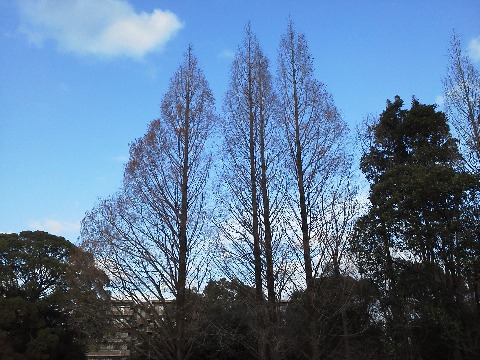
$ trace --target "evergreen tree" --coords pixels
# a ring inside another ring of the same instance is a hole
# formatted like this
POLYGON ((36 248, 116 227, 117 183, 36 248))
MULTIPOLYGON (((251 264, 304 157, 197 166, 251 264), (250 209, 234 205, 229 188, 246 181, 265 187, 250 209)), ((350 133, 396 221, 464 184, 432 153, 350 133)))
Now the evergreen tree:
POLYGON ((90 341, 96 338, 101 338, 108 324, 105 314, 109 307, 108 294, 104 289, 108 282, 106 275, 94 266, 93 258, 63 238, 40 231, 25 231, 18 234, 0 234, 0 359, 7 359, 84 359, 90 341))
POLYGON ((373 141, 368 151, 361 158, 361 168, 370 183, 370 207, 368 213, 359 219, 353 241, 353 247, 358 257, 361 271, 375 282, 382 292, 380 302, 386 326, 386 343, 396 358, 415 358, 419 355, 440 358, 468 358, 474 342, 469 336, 471 329, 466 328, 466 314, 463 310, 468 299, 466 277, 467 265, 478 255, 477 242, 472 240, 478 232, 478 217, 473 199, 478 190, 478 178, 463 171, 456 140, 452 137, 444 114, 436 111, 434 105, 422 105, 414 97, 410 110, 403 109, 403 102, 397 95, 394 102, 387 102, 387 107, 378 120, 368 130, 373 141), (430 335, 429 342, 435 341, 444 346, 431 349, 434 353, 425 354, 428 337, 413 330, 419 328, 430 335), (472 228, 463 227, 465 221, 471 222, 472 228), (435 340, 431 339, 432 331, 437 333, 435 340))

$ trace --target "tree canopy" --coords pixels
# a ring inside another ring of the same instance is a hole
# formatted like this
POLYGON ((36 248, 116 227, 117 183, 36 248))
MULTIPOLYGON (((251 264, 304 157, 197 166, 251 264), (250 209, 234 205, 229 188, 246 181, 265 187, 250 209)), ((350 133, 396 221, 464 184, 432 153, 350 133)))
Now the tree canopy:
POLYGON ((474 351, 476 340, 469 336, 478 331, 478 325, 471 328, 467 325, 470 310, 478 315, 478 308, 466 306, 476 291, 469 277, 469 268, 478 258, 478 240, 474 240, 478 235, 478 209, 476 200, 478 196, 479 186, 477 177, 463 170, 462 163, 456 140, 451 136, 445 115, 435 110, 435 105, 424 105, 414 98, 410 109, 403 109, 403 101, 397 96, 393 102, 387 101, 387 107, 376 122, 367 129, 373 142, 361 160, 361 168, 370 183, 370 206, 368 212, 358 220, 355 234, 352 239, 353 250, 357 255, 361 272, 374 281, 381 293, 381 308, 385 317, 387 329, 386 334, 391 353, 404 358, 421 355, 438 358, 445 347, 427 348, 429 342, 442 343, 442 338, 451 340, 446 348, 451 355, 469 357, 469 352, 474 351), (464 226, 465 223, 476 224, 472 227, 464 226), (430 332, 437 332, 436 337, 430 332))
POLYGON ((63 238, 40 231, 25 231, 18 234, 0 234, 0 354, 2 359, 84 359, 88 343, 93 338, 98 338, 104 333, 106 324, 105 311, 108 307, 109 296, 105 289, 108 280, 104 273, 94 266, 93 257, 63 238))

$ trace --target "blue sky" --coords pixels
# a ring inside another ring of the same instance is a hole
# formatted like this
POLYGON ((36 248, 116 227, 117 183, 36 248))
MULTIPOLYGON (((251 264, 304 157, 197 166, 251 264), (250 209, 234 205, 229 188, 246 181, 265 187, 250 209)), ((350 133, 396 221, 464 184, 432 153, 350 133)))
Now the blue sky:
POLYGON ((186 47, 191 43, 213 91, 219 112, 228 81, 230 61, 244 35, 244 27, 249 21, 275 70, 277 46, 290 18, 298 31, 305 33, 313 56, 317 78, 326 84, 343 116, 352 129, 369 114, 378 114, 385 108, 385 101, 398 94, 408 103, 413 94, 423 103, 441 102, 442 82, 447 67, 449 42, 454 28, 474 62, 480 67, 480 4, 479 0, 397 1, 354 1, 216 0, 206 1, 61 0, 0 0, 0 232, 19 232, 23 230, 44 230, 76 242, 82 217, 103 197, 113 194, 121 185, 124 164, 127 160, 130 142, 143 135, 150 121, 159 116, 159 105, 172 74, 179 65, 186 47))

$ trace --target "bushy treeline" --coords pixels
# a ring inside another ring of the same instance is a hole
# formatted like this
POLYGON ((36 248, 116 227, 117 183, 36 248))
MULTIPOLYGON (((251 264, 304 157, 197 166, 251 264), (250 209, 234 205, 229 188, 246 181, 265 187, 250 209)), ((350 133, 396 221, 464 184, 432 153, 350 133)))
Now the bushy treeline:
MULTIPOLYGON (((211 91, 190 46, 162 101, 160 118, 152 121, 145 135, 132 143, 121 189, 86 214, 81 233, 84 249, 90 250, 110 278, 113 296, 143 304, 153 301, 165 304, 162 311, 152 309, 151 320, 157 329, 136 347, 138 358, 263 359, 477 359, 480 353, 479 250, 479 161, 480 137, 462 137, 460 143, 452 137, 445 114, 413 98, 410 110, 403 107, 403 100, 396 96, 379 117, 369 121, 360 137, 364 146, 360 166, 371 187, 366 207, 358 189, 352 146, 347 127, 324 84, 315 78, 312 58, 304 35, 295 31, 292 22, 280 39, 275 77, 271 72, 269 61, 249 26, 234 58, 221 114, 217 114, 211 91)), ((445 81, 448 110, 460 129, 476 129, 480 120, 478 73, 457 48, 454 37, 451 72, 445 81), (454 75, 465 67, 470 77, 454 75), (467 112, 462 111, 462 99, 468 102, 467 112)))
MULTIPOLYGON (((231 281, 222 279, 209 281, 202 293, 189 293, 190 310, 188 316, 187 336, 191 343, 187 356, 191 359, 258 359, 257 350, 262 337, 268 336, 263 328, 258 326, 256 316, 255 289, 240 282, 236 279, 231 281)), ((318 296, 316 300, 317 316, 317 330, 321 340, 321 357, 327 359, 345 359, 345 340, 342 317, 348 317, 351 334, 348 339, 348 350, 352 359, 382 359, 386 357, 381 340, 382 332, 380 324, 376 324, 373 313, 369 310, 374 306, 376 297, 373 287, 368 281, 345 276, 339 278, 330 274, 317 279, 317 288, 318 296)), ((309 357, 308 315, 306 311, 306 297, 304 291, 296 291, 288 301, 277 302, 279 321, 275 328, 268 329, 276 335, 271 341, 278 359, 305 359, 309 357)), ((154 334, 140 335, 137 345, 131 347, 134 359, 146 359, 148 355, 159 358, 170 358, 169 349, 163 346, 164 339, 156 339, 160 344, 152 344, 157 335, 163 333, 163 323, 158 323, 154 334)))

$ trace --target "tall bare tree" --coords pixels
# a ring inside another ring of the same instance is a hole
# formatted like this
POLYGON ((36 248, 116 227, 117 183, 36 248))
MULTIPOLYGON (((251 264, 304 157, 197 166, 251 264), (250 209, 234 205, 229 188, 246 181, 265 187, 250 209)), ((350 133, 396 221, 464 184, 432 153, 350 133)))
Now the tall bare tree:
POLYGON ((84 246, 90 248, 111 278, 115 293, 120 297, 134 300, 140 307, 158 301, 164 305, 159 308, 151 305, 148 311, 157 315, 154 324, 168 328, 156 339, 161 342, 154 350, 157 358, 183 359, 187 357, 191 338, 185 335, 192 313, 188 308, 189 289, 198 288, 205 259, 204 227, 205 223, 205 188, 210 165, 210 157, 206 152, 205 145, 216 117, 214 109, 214 98, 190 45, 182 63, 171 79, 169 88, 163 98, 161 106, 161 117, 151 123, 146 134, 131 145, 129 161, 125 169, 123 187, 119 194, 100 202, 98 206, 87 214, 82 224, 82 235, 84 246), (166 299, 174 296, 174 305, 166 306, 166 299))
POLYGON ((456 130, 460 141, 461 147, 468 164, 476 173, 480 173, 480 74, 471 61, 462 49, 460 40, 457 34, 454 32, 451 42, 449 67, 447 75, 443 82, 444 86, 444 99, 446 111, 456 130))
POLYGON ((236 260, 234 268, 237 276, 239 267, 247 271, 247 279, 254 278, 257 302, 257 319, 259 327, 259 358, 273 357, 274 347, 272 331, 277 321, 277 301, 275 280, 277 269, 274 263, 276 250, 281 248, 274 233, 279 219, 277 212, 281 209, 283 175, 278 173, 282 150, 279 133, 279 123, 276 117, 277 99, 273 90, 268 61, 263 52, 249 24, 246 28, 243 44, 238 50, 232 64, 230 85, 225 97, 224 107, 225 113, 223 128, 225 140, 225 184, 229 194, 226 206, 228 212, 224 235, 230 238, 229 244, 223 248, 236 260), (267 294, 267 310, 265 313, 264 288, 267 294))
POLYGON ((290 175, 289 188, 292 234, 299 242, 303 251, 303 267, 307 296, 308 298, 311 342, 310 355, 312 359, 319 359, 319 336, 316 331, 315 318, 315 278, 322 270, 325 258, 324 251, 315 251, 315 246, 319 244, 322 231, 322 203, 330 180, 334 178, 337 169, 344 160, 343 141, 347 128, 334 104, 332 97, 326 90, 324 85, 314 78, 313 63, 304 34, 295 32, 292 22, 290 22, 287 31, 281 38, 278 61, 278 87, 280 94, 281 112, 288 146, 290 175))

